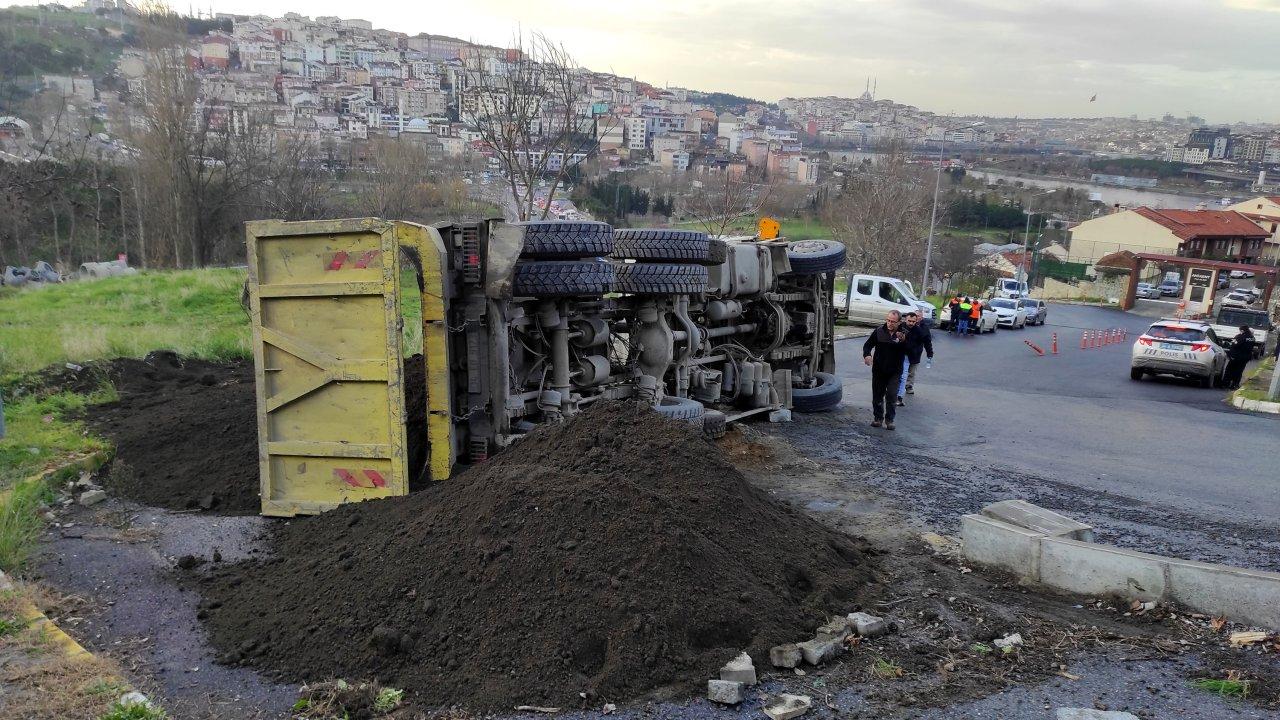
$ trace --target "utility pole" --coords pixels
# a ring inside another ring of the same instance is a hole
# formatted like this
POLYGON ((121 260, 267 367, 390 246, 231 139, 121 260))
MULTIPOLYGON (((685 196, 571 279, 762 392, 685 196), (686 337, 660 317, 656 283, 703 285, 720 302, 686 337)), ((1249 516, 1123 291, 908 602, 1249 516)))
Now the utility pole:
POLYGON ((928 281, 936 222, 940 182, 946 137, 947 133, 970 129, 982 126, 984 122, 980 121, 974 123, 954 128, 944 129, 940 143, 938 165, 936 169, 935 182, 929 232, 927 238, 926 253, 920 294, 928 295, 929 291, 928 281))

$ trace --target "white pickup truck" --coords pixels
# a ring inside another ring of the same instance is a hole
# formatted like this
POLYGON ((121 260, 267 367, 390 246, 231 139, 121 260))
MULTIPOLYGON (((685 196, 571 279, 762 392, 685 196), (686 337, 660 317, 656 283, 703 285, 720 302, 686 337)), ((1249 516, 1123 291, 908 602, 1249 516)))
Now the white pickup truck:
POLYGON ((1241 326, 1249 326, 1257 344, 1254 351, 1254 358, 1262 358, 1271 348, 1270 344, 1274 342, 1275 326, 1264 311, 1234 307, 1222 307, 1211 325, 1214 333, 1225 347, 1229 346, 1241 326))

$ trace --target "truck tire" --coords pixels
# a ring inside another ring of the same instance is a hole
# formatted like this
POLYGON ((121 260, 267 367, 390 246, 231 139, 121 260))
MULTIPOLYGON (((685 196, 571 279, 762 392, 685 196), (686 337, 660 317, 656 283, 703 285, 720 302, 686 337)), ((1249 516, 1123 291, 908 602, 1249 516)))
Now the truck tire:
POLYGON ((602 260, 578 260, 574 261, 550 261, 516 262, 513 275, 513 292, 516 296, 533 297, 560 297, 586 295, 603 295, 612 289, 615 277, 614 268, 609 262, 602 260))
POLYGON ((717 238, 712 238, 708 240, 708 250, 704 264, 709 265, 720 265, 726 261, 728 253, 728 246, 725 241, 717 238))
POLYGON ((701 423, 705 412, 704 406, 696 400, 674 396, 664 396, 654 408, 660 415, 675 420, 683 420, 701 423))
POLYGON ((814 388, 792 387, 792 409, 797 412, 821 412, 831 410, 838 406, 842 398, 842 384, 833 374, 821 372, 814 373, 819 382, 814 388))
POLYGON ((819 274, 836 270, 844 265, 846 257, 846 249, 841 243, 825 240, 803 240, 788 243, 787 252, 791 267, 791 274, 819 274))
POLYGON ((632 259, 640 261, 668 261, 701 262, 708 257, 708 238, 705 233, 694 231, 655 229, 616 229, 614 233, 614 244, 613 257, 621 259, 632 259))
POLYGON ((692 294, 705 292, 708 279, 708 269, 701 265, 657 263, 641 263, 614 263, 616 278, 614 288, 617 292, 636 294, 692 294))
POLYGON ((597 257, 607 256, 613 250, 613 230, 607 223, 583 221, 570 222, 560 221, 531 221, 514 224, 524 228, 524 244, 521 256, 526 258, 547 259, 597 257))
POLYGON ((725 435, 727 424, 727 417, 724 412, 716 410, 706 410, 702 417, 702 424, 704 436, 710 439, 718 439, 725 435))

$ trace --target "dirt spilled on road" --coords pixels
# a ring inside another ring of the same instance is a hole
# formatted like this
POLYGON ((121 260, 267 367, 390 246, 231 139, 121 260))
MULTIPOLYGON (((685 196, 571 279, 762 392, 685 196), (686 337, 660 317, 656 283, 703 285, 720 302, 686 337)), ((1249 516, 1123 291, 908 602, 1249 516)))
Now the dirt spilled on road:
POLYGON ((541 428, 491 461, 408 497, 365 502, 287 524, 275 534, 273 557, 219 569, 204 579, 202 614, 222 662, 250 664, 283 680, 302 681, 332 678, 372 679, 407 691, 418 706, 463 706, 473 710, 507 710, 516 705, 590 706, 647 695, 690 692, 744 648, 762 660, 771 645, 808 638, 831 611, 851 611, 877 584, 876 562, 865 544, 835 532, 751 486, 696 429, 634 405, 601 405, 561 424, 541 428))
MULTIPOLYGON (((249 361, 214 362, 182 357, 167 351, 154 351, 143 359, 122 358, 90 363, 84 366, 56 366, 37 375, 34 385, 40 392, 67 391, 89 394, 106 382, 114 386, 119 400, 87 407, 81 417, 93 432, 111 441, 116 448, 112 462, 99 479, 110 492, 145 505, 169 509, 234 514, 252 514, 260 511, 258 447, 253 366, 249 361)), ((406 427, 410 468, 424 468, 427 456, 425 437, 425 365, 420 354, 405 360, 406 427)))

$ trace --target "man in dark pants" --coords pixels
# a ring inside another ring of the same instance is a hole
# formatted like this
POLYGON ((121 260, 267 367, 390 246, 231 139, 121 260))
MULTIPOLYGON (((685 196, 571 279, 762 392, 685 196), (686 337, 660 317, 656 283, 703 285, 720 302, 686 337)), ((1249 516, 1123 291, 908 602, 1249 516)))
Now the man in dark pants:
POLYGON ((1228 360, 1224 373, 1224 387, 1235 389, 1239 387, 1245 367, 1252 356, 1255 344, 1255 340, 1248 326, 1241 326, 1240 331, 1233 340, 1231 345, 1227 352, 1228 360))
POLYGON ((920 363, 923 355, 926 354, 931 361, 934 356, 930 329, 921 322, 918 313, 908 313, 905 320, 906 346, 906 354, 909 365, 905 377, 900 381, 898 397, 898 406, 904 406, 904 394, 914 394, 914 381, 917 367, 920 363))
POLYGON ((886 315, 885 323, 874 331, 867 339, 863 346, 864 363, 872 368, 873 417, 872 427, 881 427, 882 421, 887 429, 893 430, 896 411, 895 402, 906 350, 906 333, 900 326, 901 319, 899 311, 893 310, 886 315))

